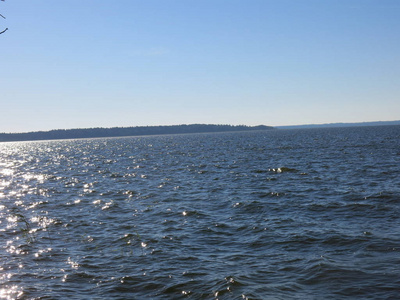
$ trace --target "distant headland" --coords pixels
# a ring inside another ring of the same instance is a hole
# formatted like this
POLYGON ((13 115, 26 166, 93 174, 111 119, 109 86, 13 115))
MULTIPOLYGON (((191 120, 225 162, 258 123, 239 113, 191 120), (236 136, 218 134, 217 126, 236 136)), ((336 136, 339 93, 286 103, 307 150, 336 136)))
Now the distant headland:
POLYGON ((46 131, 41 131, 21 133, 0 133, 0 142, 19 141, 55 140, 64 139, 96 138, 107 137, 114 137, 137 136, 152 135, 175 134, 205 133, 220 132, 246 131, 267 130, 272 130, 274 127, 262 125, 256 126, 234 125, 195 124, 188 125, 153 126, 124 127, 102 128, 67 129, 61 129, 46 131))

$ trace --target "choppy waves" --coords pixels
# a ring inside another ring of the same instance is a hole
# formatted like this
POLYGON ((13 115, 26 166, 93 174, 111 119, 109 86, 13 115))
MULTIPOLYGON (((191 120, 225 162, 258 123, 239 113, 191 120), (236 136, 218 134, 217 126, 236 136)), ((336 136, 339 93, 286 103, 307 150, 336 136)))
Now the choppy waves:
POLYGON ((396 299, 400 282, 400 239, 397 233, 400 223, 400 127, 389 127, 304 130, 105 139, 12 143, 0 144, 0 235, 2 242, 1 254, 0 299, 46 299, 61 298, 82 299, 292 299, 396 299))

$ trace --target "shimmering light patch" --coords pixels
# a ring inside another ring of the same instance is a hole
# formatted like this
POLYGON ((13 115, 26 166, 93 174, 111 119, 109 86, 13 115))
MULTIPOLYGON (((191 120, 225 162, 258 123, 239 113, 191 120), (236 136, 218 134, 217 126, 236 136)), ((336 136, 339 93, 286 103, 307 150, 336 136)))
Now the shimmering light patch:
POLYGON ((128 190, 122 193, 125 195, 128 195, 129 199, 130 198, 134 196, 136 192, 132 190, 128 190))
POLYGON ((51 218, 49 218, 45 216, 37 216, 32 218, 31 217, 31 222, 34 223, 38 223, 39 226, 43 228, 45 228, 49 226, 51 224, 55 222, 55 220, 51 218))
POLYGON ((86 183, 85 185, 84 183, 83 189, 84 193, 91 193, 95 191, 91 188, 94 186, 94 183, 86 183))
POLYGON ((20 287, 19 287, 15 285, 9 286, 7 285, 2 288, 0 288, 0 299, 8 299, 6 300, 16 299, 22 297, 23 293, 20 287))
POLYGON ((28 205, 27 209, 32 209, 41 204, 46 203, 43 201, 39 201, 34 203, 32 203, 29 207, 28 205))
POLYGON ((7 220, 9 224, 7 228, 10 228, 15 227, 18 221, 18 216, 13 215, 9 215, 7 218, 7 220))
POLYGON ((41 183, 43 183, 44 182, 46 178, 45 175, 41 174, 37 174, 29 173, 28 174, 24 174, 22 177, 26 180, 28 181, 31 180, 35 180, 35 179, 41 183))
MULTIPOLYGON (((0 280, 4 280, 9 279, 13 276, 12 275, 11 273, 8 273, 0 275, 0 280)), ((3 270, 3 269, 4 268, 0 269, 3 270)))
POLYGON ((3 189, 11 184, 11 181, 1 180, 0 183, 0 189, 3 189))
POLYGON ((82 201, 80 199, 76 199, 78 200, 74 200, 73 202, 67 202, 66 205, 69 205, 78 204, 82 201))
POLYGON ((45 249, 42 249, 40 250, 36 253, 34 255, 36 258, 42 256, 43 253, 47 253, 53 250, 51 249, 53 248, 49 248, 45 249))
POLYGON ((0 174, 2 174, 6 176, 10 176, 14 174, 14 170, 13 169, 5 168, 6 169, 2 169, 0 172, 0 174))
POLYGON ((9 253, 18 255, 22 254, 26 254, 26 252, 17 247, 13 245, 10 245, 8 246, 6 251, 9 253))
POLYGON ((106 209, 110 208, 110 206, 115 202, 112 200, 109 202, 105 203, 105 204, 102 208, 102 210, 106 210, 106 209))
POLYGON ((68 257, 67 263, 71 265, 72 268, 77 269, 79 268, 79 264, 76 262, 72 261, 70 257, 68 257))
MULTIPOLYGON (((22 195, 24 194, 19 191, 11 191, 10 190, 9 195, 15 197, 19 197, 24 196, 22 195)), ((16 201, 16 203, 19 202, 21 201, 16 201)))
POLYGON ((89 189, 92 185, 93 187, 93 183, 88 184, 90 183, 86 183, 85 185, 84 183, 84 187, 83 185, 84 189, 89 189))
POLYGON ((29 230, 29 232, 30 234, 35 233, 38 231, 38 228, 36 228, 29 230))

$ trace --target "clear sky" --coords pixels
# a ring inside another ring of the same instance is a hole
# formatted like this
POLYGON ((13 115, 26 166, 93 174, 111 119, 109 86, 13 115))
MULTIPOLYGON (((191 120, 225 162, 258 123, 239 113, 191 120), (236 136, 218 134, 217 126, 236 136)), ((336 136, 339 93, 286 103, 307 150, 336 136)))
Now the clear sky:
POLYGON ((74 128, 184 124, 199 123, 260 125, 284 125, 320 123, 400 120, 400 0, 106 0, 8 0, 0 3, 0 13, 8 19, 0 19, 0 31, 6 27, 10 29, 0 36, 0 132, 14 132, 74 128))

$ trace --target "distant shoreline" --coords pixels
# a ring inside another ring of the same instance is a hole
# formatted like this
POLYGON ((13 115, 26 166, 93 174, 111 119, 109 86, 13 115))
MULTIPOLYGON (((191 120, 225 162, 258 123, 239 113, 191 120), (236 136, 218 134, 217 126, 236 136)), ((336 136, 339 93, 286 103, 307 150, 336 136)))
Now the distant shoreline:
POLYGON ((301 129, 324 128, 364 127, 369 126, 379 126, 400 125, 400 120, 396 121, 377 121, 373 122, 341 123, 312 124, 298 125, 274 126, 259 125, 257 126, 235 125, 198 124, 178 125, 152 126, 121 127, 103 128, 104 127, 94 128, 62 129, 58 129, 47 131, 39 131, 16 133, 0 133, 0 142, 36 141, 49 140, 79 139, 90 138, 126 137, 133 136, 146 136, 157 135, 180 134, 203 133, 233 132, 246 131, 285 129, 301 129))
POLYGON ((21 133, 0 133, 0 142, 30 141, 51 140, 71 139, 90 138, 122 137, 133 136, 159 135, 172 134, 208 133, 217 132, 230 132, 245 131, 268 130, 276 129, 274 127, 262 125, 257 126, 235 125, 196 124, 191 124, 189 125, 152 126, 123 127, 103 128, 66 129, 59 129, 47 131, 40 131, 21 133))
POLYGON ((328 128, 337 127, 335 128, 342 127, 353 127, 374 126, 379 126, 396 125, 400 125, 400 120, 396 120, 398 121, 381 121, 367 122, 345 123, 337 123, 315 124, 296 125, 278 126, 274 126, 274 128, 281 129, 293 129, 312 128, 328 128))

